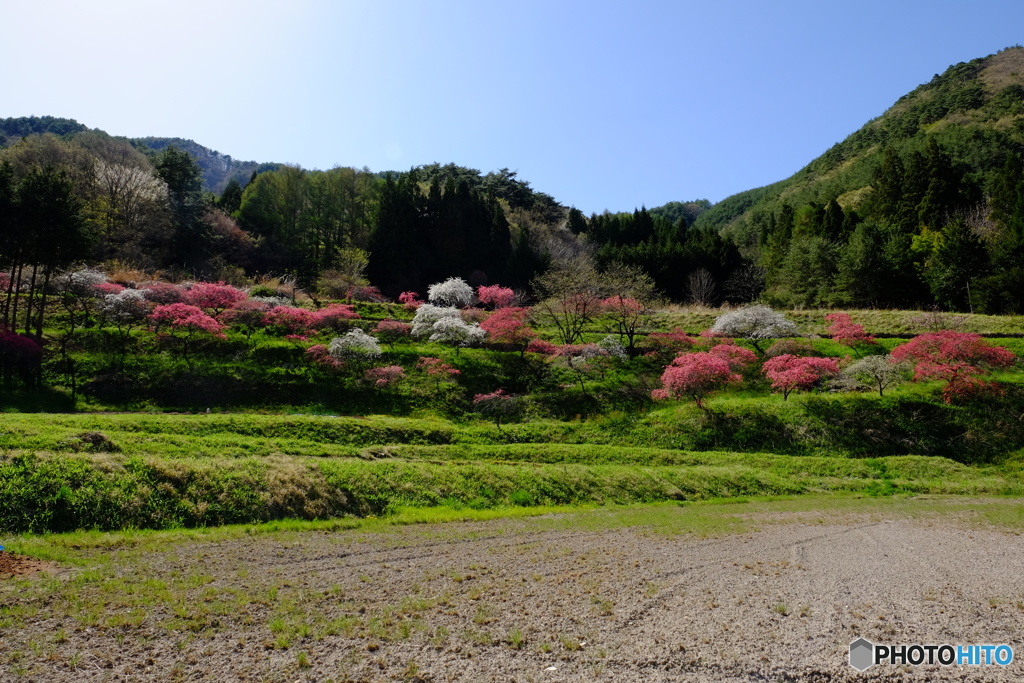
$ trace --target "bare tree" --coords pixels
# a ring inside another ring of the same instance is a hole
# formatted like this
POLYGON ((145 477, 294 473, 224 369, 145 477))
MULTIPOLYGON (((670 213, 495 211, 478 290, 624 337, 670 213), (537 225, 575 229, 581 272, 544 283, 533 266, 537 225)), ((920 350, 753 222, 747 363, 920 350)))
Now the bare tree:
POLYGON ((688 299, 690 303, 705 306, 709 306, 713 303, 717 290, 716 282, 712 274, 707 269, 701 268, 688 274, 687 283, 688 299))

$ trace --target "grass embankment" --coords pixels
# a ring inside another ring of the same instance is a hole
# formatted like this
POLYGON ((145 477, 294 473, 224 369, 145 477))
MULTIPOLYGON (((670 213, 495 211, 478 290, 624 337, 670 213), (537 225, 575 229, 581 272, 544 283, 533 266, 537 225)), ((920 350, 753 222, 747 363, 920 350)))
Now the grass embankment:
POLYGON ((380 515, 405 507, 495 508, 538 505, 615 504, 817 492, 1015 494, 1024 492, 1024 478, 1005 451, 1021 440, 1013 420, 993 435, 1000 422, 991 410, 926 404, 917 400, 855 398, 804 400, 765 405, 763 401, 708 416, 687 405, 646 416, 621 416, 588 422, 518 424, 507 428, 422 419, 244 415, 4 415, 0 446, 0 529, 10 532, 207 526, 297 518, 380 515), (882 455, 899 446, 919 452, 987 453, 989 439, 1003 439, 1002 465, 969 466, 944 457, 839 457, 823 454, 867 455, 858 435, 869 425, 882 455), (746 448, 696 449, 684 445, 716 436, 746 442, 746 448), (756 443, 776 447, 777 453, 757 452, 756 443))

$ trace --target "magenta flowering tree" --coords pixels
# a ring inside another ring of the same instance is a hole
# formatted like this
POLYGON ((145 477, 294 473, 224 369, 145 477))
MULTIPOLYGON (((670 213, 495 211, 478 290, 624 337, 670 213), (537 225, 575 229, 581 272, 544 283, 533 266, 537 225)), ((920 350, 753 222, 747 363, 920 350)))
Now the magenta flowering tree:
POLYGON ((497 285, 490 286, 481 286, 477 288, 477 297, 479 302, 494 309, 498 309, 511 306, 515 300, 515 292, 510 288, 497 285))
POLYGON ((222 314, 221 320, 242 332, 249 340, 255 332, 263 329, 266 324, 266 316, 270 307, 264 302, 251 299, 246 299, 237 303, 222 314))
POLYGON ((171 335, 180 340, 182 356, 187 359, 193 343, 198 339, 205 337, 225 338, 223 325, 215 319, 197 307, 182 303, 157 306, 149 317, 154 326, 158 330, 165 326, 169 328, 171 335))
POLYGON ((193 284, 185 294, 185 302, 211 313, 214 318, 219 318, 221 313, 248 297, 246 292, 221 282, 215 283, 198 282, 193 284))
POLYGON ((312 326, 317 329, 325 329, 340 333, 345 332, 349 329, 351 320, 360 318, 351 305, 347 304, 332 304, 313 313, 312 326))
POLYGON ((406 310, 413 311, 415 310, 424 303, 419 297, 418 293, 411 291, 401 292, 398 298, 398 301, 403 304, 406 310))
POLYGON ((4 386, 9 387, 13 386, 16 380, 21 382, 27 388, 34 388, 38 381, 42 359, 42 347, 30 337, 4 329, 0 329, 0 370, 2 374, 4 386))
POLYGON ((981 382, 980 377, 987 374, 993 369, 1009 367, 1014 363, 1016 356, 1007 349, 991 345, 977 334, 946 330, 920 335, 897 347, 890 353, 893 362, 906 362, 914 365, 914 381, 932 379, 943 380, 947 382, 943 392, 946 403, 955 398, 978 394, 986 387, 993 388, 981 382))
POLYGON ((690 350, 694 344, 694 340, 690 337, 678 326, 667 332, 659 332, 649 333, 641 346, 645 351, 644 355, 667 363, 679 355, 690 350))
POLYGON ((437 391, 441 390, 442 383, 456 383, 456 377, 462 373, 449 364, 436 357, 420 357, 416 365, 416 369, 424 373, 428 379, 433 380, 437 391))
POLYGON ((709 411, 703 401, 713 392, 732 384, 739 384, 743 379, 732 367, 727 359, 708 352, 696 352, 678 356, 664 371, 661 377, 662 388, 652 391, 652 398, 657 400, 689 398, 694 401, 697 407, 705 412, 709 411))
POLYGON ((850 348, 858 357, 862 356, 862 351, 869 347, 878 345, 874 337, 868 334, 863 326, 853 323, 850 315, 846 313, 833 313, 825 316, 825 320, 830 323, 827 332, 835 341, 850 348))
POLYGON ((267 329, 281 335, 305 335, 316 325, 317 318, 313 311, 297 307, 285 306, 275 306, 268 311, 265 316, 265 322, 267 329))
POLYGON ((833 358, 807 357, 800 357, 789 354, 783 354, 767 360, 762 367, 763 374, 770 380, 772 388, 782 392, 785 400, 788 400, 788 395, 795 390, 809 390, 825 379, 839 375, 839 370, 837 360, 833 358))

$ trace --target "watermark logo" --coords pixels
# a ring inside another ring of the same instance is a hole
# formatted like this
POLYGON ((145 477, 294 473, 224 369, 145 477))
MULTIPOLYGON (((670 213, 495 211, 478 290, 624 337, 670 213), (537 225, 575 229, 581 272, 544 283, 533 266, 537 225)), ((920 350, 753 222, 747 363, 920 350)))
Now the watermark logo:
POLYGON ((864 638, 859 638, 849 644, 849 665, 861 672, 874 665, 879 664, 907 665, 938 664, 942 666, 988 666, 992 665, 1007 666, 1014 660, 1014 653, 1012 647, 1006 644, 937 645, 905 644, 894 645, 886 644, 875 644, 864 638))

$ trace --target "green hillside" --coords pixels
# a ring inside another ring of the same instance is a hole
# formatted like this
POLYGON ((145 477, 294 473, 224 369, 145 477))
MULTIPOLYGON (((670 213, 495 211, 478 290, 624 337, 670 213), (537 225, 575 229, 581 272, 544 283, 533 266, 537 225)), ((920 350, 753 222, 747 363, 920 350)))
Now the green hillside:
POLYGON ((1024 220, 1024 185, 1020 182, 1024 145, 1024 48, 1014 47, 990 56, 955 65, 897 101, 891 108, 786 180, 729 197, 700 215, 694 227, 723 231, 750 257, 768 270, 768 298, 793 305, 937 306, 987 312, 1021 311, 1024 276, 1019 268, 1024 220))

